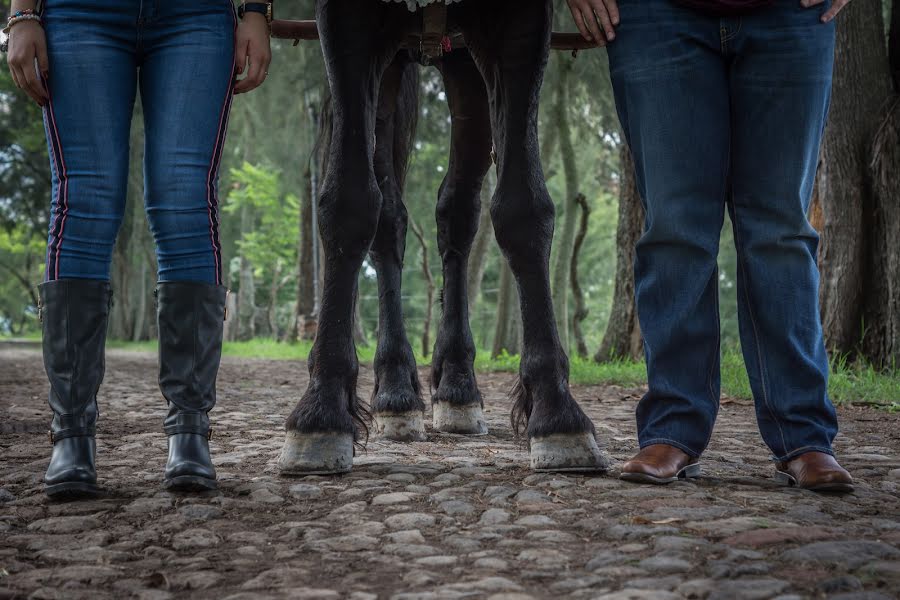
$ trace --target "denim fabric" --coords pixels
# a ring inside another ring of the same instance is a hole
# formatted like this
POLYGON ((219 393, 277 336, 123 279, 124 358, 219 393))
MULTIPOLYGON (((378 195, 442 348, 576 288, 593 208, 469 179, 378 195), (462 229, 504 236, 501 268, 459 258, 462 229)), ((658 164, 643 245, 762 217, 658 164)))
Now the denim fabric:
POLYGON ((44 110, 53 181, 46 280, 70 278, 108 280, 113 249, 125 209, 130 128, 136 91, 140 89, 145 125, 144 189, 147 215, 157 248, 160 281, 192 281, 221 284, 221 250, 218 234, 217 179, 234 82, 234 32, 236 21, 231 0, 170 1, 166 0, 46 0, 43 15, 48 44, 50 101, 44 110))
POLYGON ((635 250, 636 301, 643 335, 650 390, 636 409, 640 446, 666 442, 697 457, 708 445, 718 410, 720 391, 720 345, 717 278, 718 245, 726 206, 732 218, 738 259, 738 302, 740 338, 755 401, 757 419, 763 439, 777 459, 784 460, 812 450, 830 453, 837 430, 836 413, 827 395, 828 363, 818 313, 817 234, 807 219, 820 142, 829 102, 835 35, 834 25, 819 22, 828 5, 804 9, 797 0, 778 0, 771 6, 741 17, 717 18, 662 0, 620 0, 621 25, 608 49, 617 109, 635 160, 639 190, 646 212, 645 230, 635 250))

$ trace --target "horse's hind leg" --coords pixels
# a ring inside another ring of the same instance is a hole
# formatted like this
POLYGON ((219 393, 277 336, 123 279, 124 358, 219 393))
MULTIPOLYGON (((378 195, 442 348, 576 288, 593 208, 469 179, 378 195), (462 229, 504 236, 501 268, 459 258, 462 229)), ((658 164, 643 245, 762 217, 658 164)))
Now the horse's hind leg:
POLYGON ((478 228, 480 208, 480 194, 484 178, 491 162, 491 129, 487 95, 482 77, 468 52, 463 49, 446 53, 437 65, 442 74, 451 116, 451 144, 448 171, 441 185, 436 210, 438 245, 443 267, 442 315, 432 361, 433 423, 435 430, 455 433, 482 434, 487 432, 481 395, 478 389, 473 368, 475 349, 470 327, 467 297, 467 263, 472 243, 478 228))
POLYGON ((317 335, 308 361, 310 376, 308 388, 287 420, 285 442, 278 465, 283 474, 332 473, 348 471, 352 467, 353 443, 366 426, 364 410, 356 394, 358 363, 351 329, 358 272, 376 232, 382 199, 373 168, 375 117, 378 87, 385 69, 396 53, 404 34, 402 28, 408 19, 405 7, 367 0, 319 0, 316 13, 333 101, 334 117, 327 172, 324 179, 318 207, 319 226, 325 255, 323 296, 317 335))
POLYGON ((491 206, 491 215, 497 240, 513 271, 519 290, 524 334, 519 383, 515 391, 514 425, 525 425, 530 444, 532 469, 540 470, 604 470, 607 464, 594 439, 594 426, 571 395, 568 384, 569 365, 556 330, 549 281, 549 259, 554 221, 554 207, 545 185, 539 155, 537 117, 539 92, 548 53, 552 12, 550 0, 527 2, 496 0, 490 3, 460 4, 459 11, 467 44, 485 80, 490 100, 492 129, 498 165, 498 182, 491 206))
POLYGON ((418 107, 418 66, 409 59, 407 53, 400 52, 383 75, 379 97, 375 131, 374 173, 383 197, 380 217, 369 255, 378 275, 379 305, 378 343, 374 361, 375 383, 371 404, 376 432, 388 439, 411 441, 425 439, 424 412, 415 360, 403 323, 401 293, 402 270, 408 219, 402 196, 407 162, 413 138, 418 107))

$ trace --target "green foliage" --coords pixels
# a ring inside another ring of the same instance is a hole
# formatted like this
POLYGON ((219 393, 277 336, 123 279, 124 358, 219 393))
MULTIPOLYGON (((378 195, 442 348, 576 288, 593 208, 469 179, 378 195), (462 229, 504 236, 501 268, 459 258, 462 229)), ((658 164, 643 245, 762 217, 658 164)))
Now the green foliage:
POLYGON ((36 291, 35 284, 40 281, 44 266, 44 257, 45 243, 28 225, 13 225, 6 228, 0 227, 0 335, 24 335, 38 328, 36 316, 36 291))
POLYGON ((252 210, 255 216, 255 226, 252 230, 244 231, 236 242, 239 252, 256 267, 256 274, 263 278, 290 270, 297 260, 297 241, 299 234, 299 201, 294 194, 281 194, 279 172, 245 163, 239 168, 230 171, 232 185, 222 212, 239 217, 241 210, 252 210))

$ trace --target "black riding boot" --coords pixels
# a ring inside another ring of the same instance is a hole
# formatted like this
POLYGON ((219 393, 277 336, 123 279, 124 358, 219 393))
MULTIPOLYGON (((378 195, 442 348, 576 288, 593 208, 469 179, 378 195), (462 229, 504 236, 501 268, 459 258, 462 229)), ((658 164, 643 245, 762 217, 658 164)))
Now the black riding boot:
POLYGON ((200 283, 167 282, 158 284, 157 290, 160 370, 159 378, 160 388, 170 407, 163 426, 167 435, 169 452, 165 473, 164 488, 185 491, 202 491, 216 488, 216 474, 210 458, 208 441, 211 433, 208 413, 216 403, 215 384, 221 356, 226 292, 226 287, 200 283))
POLYGON ((39 285, 41 308, 44 364, 50 384, 49 403, 53 413, 49 438, 53 446, 52 455, 44 480, 46 493, 53 498, 91 497, 97 494, 95 463, 95 425, 99 414, 96 397, 105 372, 105 344, 112 294, 108 282, 88 280, 54 280, 39 285))

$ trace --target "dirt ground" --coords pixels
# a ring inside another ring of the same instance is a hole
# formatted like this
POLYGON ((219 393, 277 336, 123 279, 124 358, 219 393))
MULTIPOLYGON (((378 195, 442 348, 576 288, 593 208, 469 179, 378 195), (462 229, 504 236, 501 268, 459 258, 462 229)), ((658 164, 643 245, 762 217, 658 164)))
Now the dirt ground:
MULTIPOLYGON (((843 463, 859 482, 855 495, 827 496, 777 486, 749 403, 724 400, 713 440, 703 459, 703 479, 660 487, 634 485, 616 479, 619 466, 635 451, 634 408, 642 390, 580 385, 573 392, 597 425, 600 440, 616 463, 607 476, 577 476, 530 473, 526 449, 513 438, 508 422, 510 374, 480 375, 491 434, 480 438, 430 433, 427 442, 404 444, 372 440, 348 476, 280 478, 274 467, 283 438, 283 421, 307 383, 304 363, 226 359, 221 370, 212 444, 221 490, 198 496, 173 495, 160 489, 167 444, 161 428, 165 405, 156 385, 155 355, 112 350, 99 400, 98 475, 105 496, 93 501, 54 503, 44 497, 40 482, 49 456, 47 386, 37 345, 4 344, 0 354, 0 598, 310 598, 393 599, 470 598, 737 599, 797 598, 890 599, 900 596, 900 416, 860 407, 840 409, 842 432, 835 444, 843 463)), ((364 366, 360 381, 364 398, 372 390, 372 371, 364 366)))

